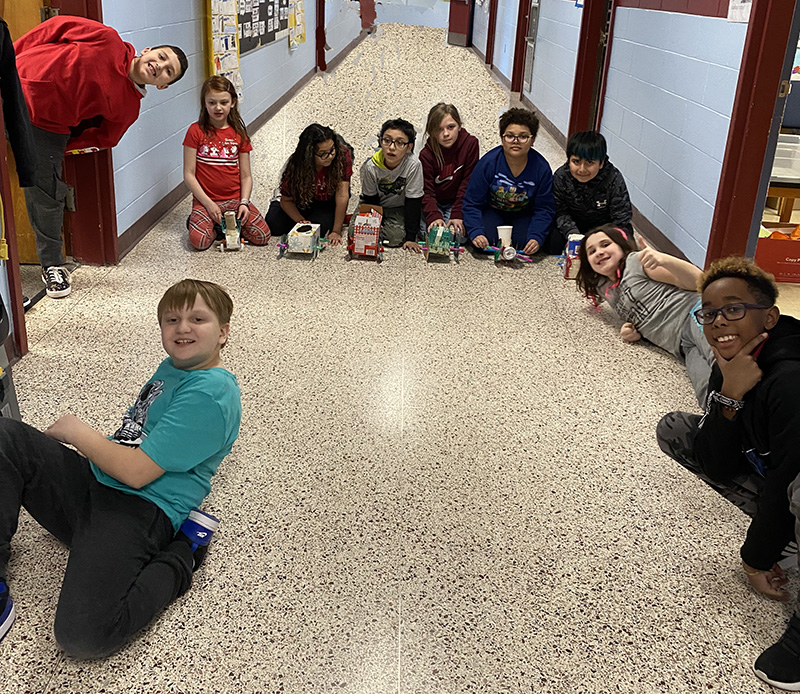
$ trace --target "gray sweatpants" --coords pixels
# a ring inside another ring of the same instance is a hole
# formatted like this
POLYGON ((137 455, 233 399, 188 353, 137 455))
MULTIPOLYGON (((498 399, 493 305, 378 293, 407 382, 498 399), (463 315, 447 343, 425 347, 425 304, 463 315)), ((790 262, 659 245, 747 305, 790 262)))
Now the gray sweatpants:
MULTIPOLYGON (((661 449, 665 453, 751 517, 755 515, 757 507, 757 501, 763 487, 764 479, 754 472, 738 474, 724 483, 712 480, 703 473, 693 455, 693 443, 698 431, 698 424, 702 416, 678 411, 667 414, 658 422, 656 436, 661 449)), ((797 501, 800 503, 800 494, 797 501)))
POLYGON ((65 151, 70 135, 53 133, 33 126, 37 162, 35 177, 35 185, 24 189, 27 210, 30 222, 35 232, 37 251, 42 268, 64 264, 64 257, 62 252, 63 240, 63 223, 67 186, 62 179, 62 173, 65 151))
POLYGON ((697 323, 691 312, 685 320, 682 328, 680 346, 688 376, 696 395, 697 400, 701 408, 705 409, 706 403, 708 383, 714 361, 714 356, 701 328, 697 323))

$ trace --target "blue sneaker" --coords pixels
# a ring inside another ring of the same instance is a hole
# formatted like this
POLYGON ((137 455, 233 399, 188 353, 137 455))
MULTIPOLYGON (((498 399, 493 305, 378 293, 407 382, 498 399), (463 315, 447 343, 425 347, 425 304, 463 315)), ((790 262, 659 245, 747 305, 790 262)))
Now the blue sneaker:
POLYGON ((15 619, 15 610, 14 605, 9 593, 8 587, 4 581, 0 581, 0 642, 2 640, 11 627, 15 619))
POLYGON ((198 509, 192 509, 186 521, 182 524, 177 536, 181 540, 188 541, 194 556, 193 572, 197 570, 203 562, 214 533, 219 526, 220 522, 216 517, 198 509))

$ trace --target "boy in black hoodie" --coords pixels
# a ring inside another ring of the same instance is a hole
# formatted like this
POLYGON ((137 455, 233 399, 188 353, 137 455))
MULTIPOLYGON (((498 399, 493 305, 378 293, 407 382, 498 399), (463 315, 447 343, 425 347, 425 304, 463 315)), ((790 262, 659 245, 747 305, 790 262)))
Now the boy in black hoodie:
MULTIPOLYGON (((657 436, 661 449, 747 513, 752 520, 740 552, 743 569, 752 587, 770 599, 785 601, 790 599, 783 587, 786 581, 779 563, 795 536, 795 517, 800 530, 800 482, 796 481, 800 468, 800 408, 797 395, 800 391, 800 321, 788 316, 781 316, 775 304, 778 292, 774 279, 747 259, 734 257, 714 261, 699 282, 703 305, 695 314, 716 358, 709 384, 706 411, 702 417, 682 412, 669 413, 658 423, 657 436)), ((760 656, 755 665, 756 674, 770 684, 800 692, 800 603, 783 638, 760 656)))
POLYGON ((553 191, 556 207, 555 223, 558 234, 551 234, 551 243, 557 242, 561 244, 560 253, 570 234, 585 234, 590 230, 605 224, 611 224, 626 231, 631 236, 633 232, 631 203, 624 178, 618 169, 608 160, 606 140, 601 133, 594 131, 574 133, 567 142, 567 162, 557 169, 553 175, 553 191))

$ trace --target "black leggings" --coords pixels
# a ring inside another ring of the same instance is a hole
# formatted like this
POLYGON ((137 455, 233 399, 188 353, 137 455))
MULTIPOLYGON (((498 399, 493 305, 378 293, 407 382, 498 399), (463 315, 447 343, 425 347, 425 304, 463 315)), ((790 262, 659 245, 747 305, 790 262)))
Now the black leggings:
MULTIPOLYGON (((320 224, 320 237, 327 236, 333 227, 335 216, 335 199, 324 201, 314 200, 309 207, 304 209, 298 208, 304 219, 316 224, 320 224)), ((279 200, 275 200, 270 205, 266 218, 267 223, 273 237, 278 237, 288 233, 296 224, 287 213, 281 208, 279 200)))

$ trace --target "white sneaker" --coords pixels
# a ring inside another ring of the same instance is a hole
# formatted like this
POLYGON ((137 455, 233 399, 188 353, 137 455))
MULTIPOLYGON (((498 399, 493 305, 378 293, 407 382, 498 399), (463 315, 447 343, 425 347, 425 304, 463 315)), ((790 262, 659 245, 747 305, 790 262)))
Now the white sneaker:
POLYGON ((64 267, 58 266, 51 266, 42 270, 42 280, 46 286, 46 292, 49 297, 54 298, 60 298, 68 296, 71 292, 70 273, 64 267))

